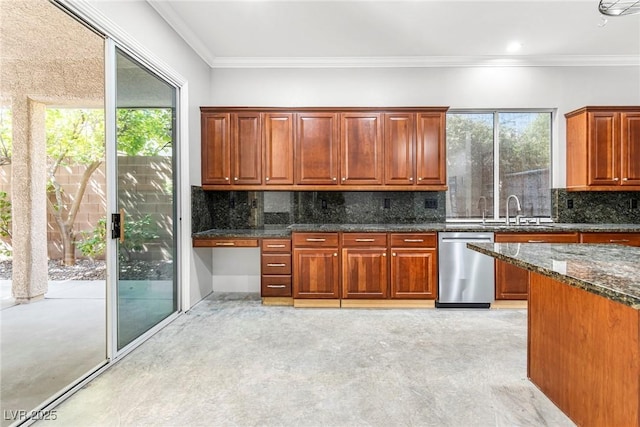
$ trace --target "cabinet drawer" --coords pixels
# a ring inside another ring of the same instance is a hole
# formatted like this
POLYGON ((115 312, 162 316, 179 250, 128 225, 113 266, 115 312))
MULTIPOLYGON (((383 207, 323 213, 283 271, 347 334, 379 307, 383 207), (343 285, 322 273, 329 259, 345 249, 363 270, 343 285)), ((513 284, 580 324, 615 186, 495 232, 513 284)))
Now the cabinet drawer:
POLYGON ((210 239, 197 239, 193 240, 193 247, 258 247, 258 239, 234 239, 212 238, 210 239))
POLYGON ((434 233, 392 233, 391 236, 391 247, 437 247, 437 235, 434 233))
POLYGON ((271 252, 272 253, 284 253, 282 252, 291 253, 291 239, 263 239, 261 247, 263 253, 271 252))
POLYGON ((291 274, 291 254, 262 254, 261 273, 264 275, 284 275, 291 274))
POLYGON ((293 245, 296 247, 338 247, 338 233, 294 233, 293 238, 293 245))
POLYGON ((262 276, 261 285, 261 296, 266 297, 273 297, 277 296, 286 297, 290 297, 292 294, 291 279, 291 275, 277 275, 273 276, 262 276))
POLYGON ((640 246, 640 233, 607 233, 595 232, 593 233, 582 233, 580 236, 581 243, 612 243, 633 246, 640 246))
POLYGON ((498 243, 578 243, 579 241, 578 233, 499 233, 495 235, 495 242, 498 243))
POLYGON ((386 233, 342 233, 342 245, 348 247, 387 247, 387 237, 386 233))

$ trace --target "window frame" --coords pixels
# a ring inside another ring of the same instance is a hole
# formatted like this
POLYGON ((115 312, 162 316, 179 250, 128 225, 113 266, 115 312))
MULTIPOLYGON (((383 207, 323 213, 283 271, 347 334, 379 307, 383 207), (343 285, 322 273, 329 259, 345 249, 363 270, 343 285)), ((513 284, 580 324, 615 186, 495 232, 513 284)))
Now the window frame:
MULTIPOLYGON (((494 195, 497 195, 493 199, 493 216, 485 218, 487 222, 505 222, 506 216, 501 216, 500 209, 501 194, 500 183, 500 126, 499 115, 502 113, 546 113, 550 114, 549 140, 549 176, 548 180, 549 192, 552 189, 554 160, 553 153, 556 117, 557 113, 557 109, 553 108, 463 108, 459 109, 451 108, 446 113, 447 116, 457 114, 493 114, 493 183, 494 195)), ((482 222, 482 218, 450 218, 445 215, 445 222, 482 222)), ((549 216, 540 217, 540 222, 553 222, 552 205, 549 208, 549 216)), ((445 131, 445 137, 448 141, 448 136, 445 131)))

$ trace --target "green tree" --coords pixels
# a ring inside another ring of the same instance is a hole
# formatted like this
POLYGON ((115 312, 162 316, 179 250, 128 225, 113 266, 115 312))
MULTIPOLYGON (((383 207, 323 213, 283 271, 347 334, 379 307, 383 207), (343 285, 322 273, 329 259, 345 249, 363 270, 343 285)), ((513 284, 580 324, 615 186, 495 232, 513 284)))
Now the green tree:
MULTIPOLYGON (((48 109, 46 121, 49 183, 48 187, 51 195, 48 199, 48 207, 54 218, 62 239, 63 261, 64 265, 75 265, 76 234, 73 227, 83 197, 90 178, 104 160, 105 135, 104 130, 104 114, 102 110, 73 109, 48 109), (86 167, 74 195, 65 194, 58 180, 58 172, 62 166, 78 165, 86 167)), ((119 154, 133 156, 150 156, 164 154, 171 149, 172 133, 171 111, 166 109, 118 109, 117 114, 117 128, 116 132, 119 154)))

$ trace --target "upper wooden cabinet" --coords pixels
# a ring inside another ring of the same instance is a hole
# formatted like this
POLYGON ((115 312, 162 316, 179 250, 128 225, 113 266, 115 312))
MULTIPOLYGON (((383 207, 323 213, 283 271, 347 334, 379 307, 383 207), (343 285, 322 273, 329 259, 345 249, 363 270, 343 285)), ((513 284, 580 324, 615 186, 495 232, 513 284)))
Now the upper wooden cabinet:
POLYGON ((350 185, 379 185, 383 183, 383 140, 381 119, 379 113, 344 113, 340 115, 341 133, 340 144, 341 162, 341 184, 350 185))
POLYGON ((265 185, 290 185, 294 183, 294 164, 293 160, 294 148, 294 121, 293 114, 289 113, 268 113, 264 115, 264 171, 265 175, 264 182, 265 185))
POLYGON ((261 184, 262 180, 262 132, 261 113, 247 112, 249 113, 242 113, 232 114, 232 132, 233 136, 232 151, 232 169, 233 183, 236 185, 251 184, 261 184))
POLYGON ((233 185, 259 185, 262 181, 261 177, 262 161, 261 150, 262 144, 261 113, 245 112, 247 113, 203 113, 201 118, 202 132, 202 185, 228 186, 233 185))
POLYGON ((231 169, 230 157, 231 155, 231 137, 230 133, 231 121, 230 114, 226 113, 203 113, 201 116, 202 149, 201 154, 201 159, 202 185, 230 185, 231 169))
POLYGON ((595 190, 599 191, 616 190, 640 190, 640 107, 586 107, 566 114, 567 136, 567 190, 595 190))
POLYGON ((444 187, 446 183, 446 147, 445 143, 446 111, 435 111, 433 112, 411 113, 388 113, 384 115, 385 169, 385 185, 411 185, 444 187))
POLYGON ((338 150, 339 146, 338 133, 338 115, 334 113, 311 113, 296 113, 297 130, 296 135, 296 153, 295 170, 296 184, 305 185, 338 185, 338 150))
POLYGON ((386 190, 401 191, 413 190, 436 191, 446 190, 445 139, 446 107, 366 108, 295 108, 202 107, 202 182, 204 190, 267 190, 386 190))

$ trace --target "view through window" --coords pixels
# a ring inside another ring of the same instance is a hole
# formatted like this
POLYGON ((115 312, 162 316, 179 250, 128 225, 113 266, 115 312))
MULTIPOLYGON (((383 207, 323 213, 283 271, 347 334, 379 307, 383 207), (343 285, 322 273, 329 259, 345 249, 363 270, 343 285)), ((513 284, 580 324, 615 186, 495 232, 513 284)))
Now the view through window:
MULTIPOLYGON (((446 202, 447 219, 495 219, 504 218, 507 196, 514 195, 518 196, 522 209, 519 214, 529 217, 550 217, 551 209, 550 197, 551 135, 552 111, 493 111, 451 112, 447 114, 447 165, 448 187, 446 202)), ((511 215, 515 215, 515 202, 511 203, 511 215)))

